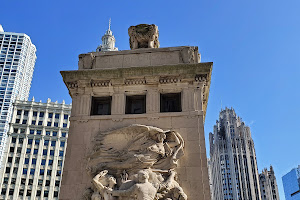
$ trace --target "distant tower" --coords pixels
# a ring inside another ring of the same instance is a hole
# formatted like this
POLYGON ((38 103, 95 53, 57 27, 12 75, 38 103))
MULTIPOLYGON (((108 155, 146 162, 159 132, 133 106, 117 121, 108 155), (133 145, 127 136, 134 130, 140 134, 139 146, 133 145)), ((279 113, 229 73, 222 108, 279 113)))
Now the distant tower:
POLYGON ((219 117, 214 128, 214 133, 209 135, 210 145, 210 162, 211 164, 210 169, 212 185, 213 200, 261 200, 258 171, 254 143, 251 136, 250 128, 244 124, 240 118, 235 113, 234 109, 225 108, 225 110, 221 110, 219 117))
POLYGON ((300 198, 300 164, 298 167, 293 169, 288 173, 283 176, 282 179, 284 190, 286 200, 299 200, 300 198))
POLYGON ((110 30, 111 24, 111 18, 109 21, 109 27, 105 34, 102 37, 102 44, 98 46, 96 50, 97 52, 108 51, 118 51, 118 49, 119 48, 115 47, 115 41, 116 41, 114 36, 113 35, 112 31, 110 30))
POLYGON ((1 116, 0 124, 0 165, 7 137, 7 133, 11 119, 13 106, 13 102, 17 99, 22 100, 26 100, 28 99, 36 58, 36 49, 35 45, 33 45, 29 36, 23 33, 5 32, 0 24, 0 80, 1 84, 0 91, 0 118, 1 116))
POLYGON ((270 166, 270 170, 268 171, 269 170, 265 168, 259 176, 260 183, 261 193, 262 200, 279 200, 279 196, 277 183, 274 171, 272 166, 270 166))

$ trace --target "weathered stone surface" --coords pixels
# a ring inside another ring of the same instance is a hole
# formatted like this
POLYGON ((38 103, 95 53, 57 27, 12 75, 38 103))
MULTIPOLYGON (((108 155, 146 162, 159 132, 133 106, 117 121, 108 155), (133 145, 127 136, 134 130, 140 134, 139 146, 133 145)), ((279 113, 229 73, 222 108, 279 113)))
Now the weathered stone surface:
POLYGON ((170 65, 186 63, 200 63, 200 55, 198 51, 198 47, 183 46, 181 47, 157 48, 158 49, 151 48, 147 49, 143 49, 127 50, 115 52, 93 52, 79 55, 79 63, 78 61, 79 70, 88 69, 110 69, 117 68, 140 67, 154 66, 165 65, 170 65))
POLYGON ((129 42, 130 40, 130 47, 131 49, 148 48, 159 48, 160 45, 158 39, 159 34, 157 26, 153 24, 149 25, 150 24, 140 24, 138 25, 129 27, 128 32, 128 33, 130 37, 129 42))
MULTIPOLYGON (((207 105, 212 67, 212 63, 200 63, 197 48, 192 47, 152 48, 127 51, 84 54, 80 55, 79 70, 61 72, 73 100, 69 139, 63 177, 62 188, 60 194, 61 199, 69 200, 80 199, 84 197, 90 198, 94 191, 98 191, 99 195, 117 199, 125 199, 124 193, 138 195, 142 190, 127 191, 128 187, 123 190, 118 185, 126 177, 121 169, 116 169, 124 164, 115 164, 116 168, 99 168, 91 174, 88 169, 92 169, 94 160, 89 157, 94 149, 95 140, 99 142, 98 136, 117 130, 121 130, 133 124, 157 127, 165 131, 170 130, 179 133, 184 141, 184 154, 178 161, 176 169, 177 175, 171 173, 161 172, 164 179, 160 184, 169 179, 173 184, 173 191, 168 198, 175 199, 180 195, 190 200, 206 200, 210 199, 206 154, 203 124, 207 105), (160 112, 160 95, 167 93, 181 93, 182 112, 160 112), (140 114, 125 114, 126 100, 127 95, 146 95, 146 113, 140 114), (107 97, 112 96, 112 106, 111 115, 91 115, 91 107, 92 97, 107 97), (117 183, 109 182, 99 182, 106 188, 104 193, 101 188, 95 189, 100 185, 91 181, 104 170, 108 170, 107 174, 114 177, 117 183), (177 176, 178 178, 175 183, 172 178, 177 176), (80 177, 80 181, 72 176, 80 177), (76 168, 72 165, 81 165, 76 168), (114 190, 122 190, 119 192, 114 190)), ((128 173, 128 179, 133 180, 132 186, 145 183, 133 178, 138 176, 140 168, 128 173)), ((151 170, 146 172, 149 176, 148 182, 154 183, 152 179, 158 174, 154 169, 154 165, 150 165, 151 170)), ((127 140, 123 139, 117 140, 120 144, 127 140)), ((94 199, 100 197, 95 194, 94 199)), ((152 199, 151 195, 146 198, 152 199)))

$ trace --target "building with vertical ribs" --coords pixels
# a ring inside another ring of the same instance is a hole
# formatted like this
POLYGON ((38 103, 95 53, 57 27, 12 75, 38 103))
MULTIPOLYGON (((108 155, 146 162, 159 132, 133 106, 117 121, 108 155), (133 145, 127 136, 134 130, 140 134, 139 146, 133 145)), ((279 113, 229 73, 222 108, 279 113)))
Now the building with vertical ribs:
POLYGON ((266 168, 259 174, 260 186, 261 190, 261 194, 262 200, 280 200, 279 195, 277 183, 274 171, 272 166, 270 166, 270 170, 266 169, 266 168))
POLYGON ((49 98, 47 103, 28 101, 22 101, 18 100, 14 103, 13 110, 12 120, 9 128, 7 144, 3 156, 3 166, 0 171, 0 199, 26 199, 37 200, 41 199, 45 200, 49 199, 54 200, 58 200, 66 147, 69 127, 69 118, 71 110, 71 106, 64 103, 51 102, 49 98))
POLYGON ((257 167, 256 155, 253 141, 251 135, 250 128, 238 117, 233 109, 226 108, 225 110, 221 110, 220 114, 213 131, 209 136, 210 144, 210 160, 211 166, 210 166, 213 200, 261 200, 261 196, 259 182, 259 175, 257 167))

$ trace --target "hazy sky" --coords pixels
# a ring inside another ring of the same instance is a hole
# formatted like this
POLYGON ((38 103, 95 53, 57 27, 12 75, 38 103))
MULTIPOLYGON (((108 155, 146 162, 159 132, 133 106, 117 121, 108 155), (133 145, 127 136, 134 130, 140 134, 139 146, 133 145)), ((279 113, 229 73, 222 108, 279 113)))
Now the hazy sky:
POLYGON ((128 0, 112 1, 38 0, 10 0, 1 2, 0 15, 0 22, 6 32, 19 32, 28 34, 37 48, 37 58, 31 90, 30 99, 33 95, 37 101, 41 99, 44 103, 47 98, 60 102, 64 99, 68 103, 72 103, 59 71, 64 70, 77 70, 78 54, 94 51, 101 42, 101 37, 108 27, 109 18, 112 18, 112 30, 117 41, 116 46, 121 50, 128 50, 129 46, 127 30, 129 26, 143 23, 156 24, 159 28, 161 47, 182 46, 186 45, 199 46, 199 50, 202 55, 202 62, 214 62, 205 126, 206 142, 208 146, 208 134, 212 129, 218 117, 221 106, 233 107, 238 115, 250 126, 255 144, 259 171, 272 164, 276 173, 281 199, 284 199, 281 177, 300 163, 300 132, 297 126, 299 125, 300 101, 300 0, 279 1, 275 0, 210 0, 180 1, 174 0, 148 1, 128 0))

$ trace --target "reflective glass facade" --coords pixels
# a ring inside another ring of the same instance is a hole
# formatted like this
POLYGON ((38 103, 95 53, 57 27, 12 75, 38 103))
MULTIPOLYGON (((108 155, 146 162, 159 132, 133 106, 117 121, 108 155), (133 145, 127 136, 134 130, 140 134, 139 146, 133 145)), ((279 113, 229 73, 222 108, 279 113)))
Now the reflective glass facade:
POLYGON ((293 169, 288 173, 282 177, 283 184, 284 188, 285 196, 286 200, 300 200, 300 166, 299 164, 298 168, 293 169))

